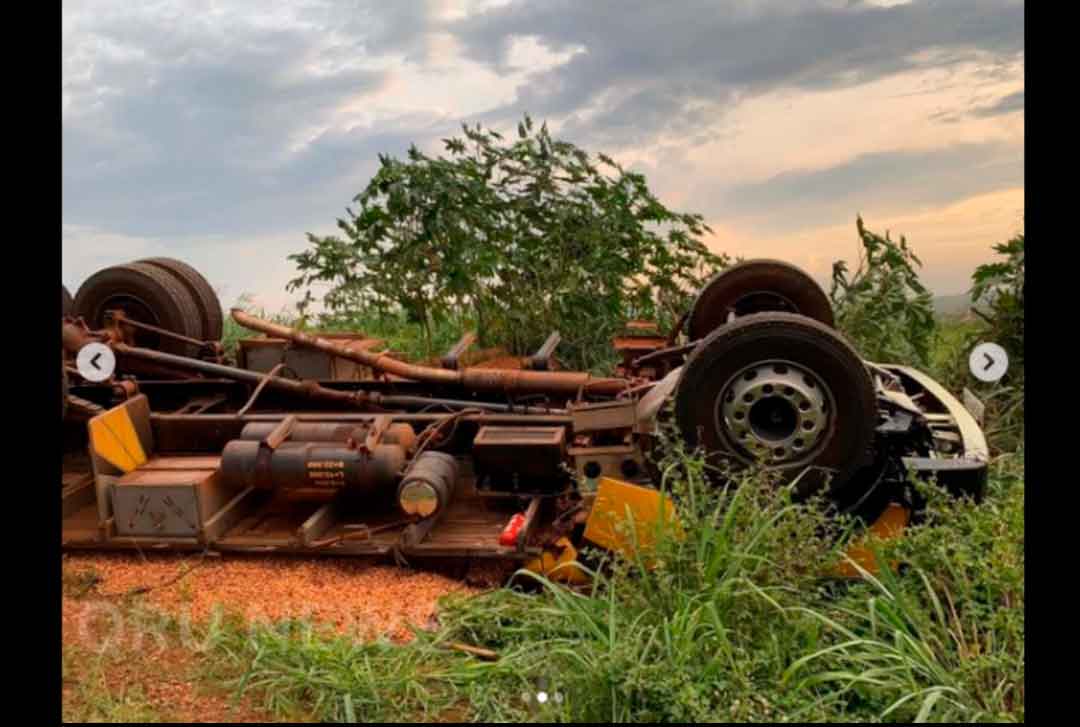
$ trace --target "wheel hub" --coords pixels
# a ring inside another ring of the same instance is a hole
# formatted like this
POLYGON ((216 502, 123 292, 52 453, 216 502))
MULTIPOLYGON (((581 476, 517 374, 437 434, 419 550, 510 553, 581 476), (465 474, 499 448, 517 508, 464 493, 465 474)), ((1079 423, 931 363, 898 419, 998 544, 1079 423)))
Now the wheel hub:
POLYGON ((797 308, 792 301, 780 293, 771 291, 755 291, 740 297, 733 306, 733 311, 737 316, 741 316, 764 311, 771 311, 798 312, 797 308))
POLYGON ((716 408, 717 427, 742 455, 774 465, 789 465, 808 460, 819 451, 826 441, 832 407, 831 393, 814 373, 805 368, 787 361, 766 361, 748 366, 733 377, 722 390, 716 408))
MULTIPOLYGON (((161 322, 152 305, 146 301, 134 295, 115 295, 106 299, 100 307, 103 315, 105 311, 112 309, 122 310, 127 317, 137 322, 161 327, 161 322)), ((135 345, 147 348, 158 348, 160 344, 160 336, 150 331, 129 327, 133 332, 133 341, 135 345)))

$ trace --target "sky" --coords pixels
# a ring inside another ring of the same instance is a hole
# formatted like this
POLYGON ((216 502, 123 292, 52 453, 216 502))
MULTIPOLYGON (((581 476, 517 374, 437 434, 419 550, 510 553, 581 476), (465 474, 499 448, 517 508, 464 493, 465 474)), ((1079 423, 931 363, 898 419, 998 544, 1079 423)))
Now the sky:
POLYGON ((973 267, 992 258, 991 246, 1024 229, 1024 3, 1010 0, 824 0, 536 1, 478 0, 230 2, 195 0, 64 1, 62 15, 62 276, 71 292, 100 268, 158 254, 180 258, 200 269, 229 307, 244 293, 269 310, 282 310, 300 296, 284 289, 296 272, 285 257, 307 247, 306 234, 328 235, 375 170, 379 153, 402 157, 411 142, 432 154, 466 122, 511 132, 525 111, 557 136, 643 172, 660 200, 677 211, 702 213, 714 232, 704 240, 718 253, 788 259, 826 284, 834 260, 857 258, 856 214, 873 230, 905 236, 924 263, 923 280, 938 295, 966 291, 973 267))

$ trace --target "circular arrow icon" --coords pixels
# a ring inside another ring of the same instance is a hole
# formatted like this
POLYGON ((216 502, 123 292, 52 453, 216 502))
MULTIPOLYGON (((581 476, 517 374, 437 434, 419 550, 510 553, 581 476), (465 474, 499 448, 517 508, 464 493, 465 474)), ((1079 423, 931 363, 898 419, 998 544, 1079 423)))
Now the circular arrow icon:
POLYGON ((112 350, 105 344, 94 342, 85 345, 79 351, 76 358, 76 366, 81 376, 85 379, 92 382, 102 382, 111 377, 115 369, 115 356, 112 350))
POLYGON ((969 367, 973 376, 981 381, 989 383, 995 382, 1001 379, 1007 371, 1009 362, 1007 353, 1000 345, 990 342, 983 342, 973 348, 969 357, 969 367))

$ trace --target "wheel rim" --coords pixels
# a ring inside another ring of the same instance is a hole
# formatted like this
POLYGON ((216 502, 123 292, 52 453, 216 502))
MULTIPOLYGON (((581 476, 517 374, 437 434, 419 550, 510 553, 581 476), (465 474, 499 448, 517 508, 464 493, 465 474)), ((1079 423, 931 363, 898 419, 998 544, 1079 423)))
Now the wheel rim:
POLYGON ((747 460, 763 462, 771 466, 791 466, 809 462, 828 443, 831 424, 831 414, 835 409, 831 392, 818 375, 803 366, 785 360, 771 360, 755 363, 742 369, 725 383, 717 400, 715 411, 715 424, 736 453, 747 460))
POLYGON ((731 310, 736 316, 743 316, 759 312, 776 311, 798 313, 798 307, 787 297, 777 292, 771 291, 754 291, 738 298, 731 310))
MULTIPOLYGON (((110 296, 100 307, 101 319, 104 320, 105 311, 112 309, 121 309, 125 315, 134 321, 160 327, 164 327, 162 323, 151 304, 134 295, 126 294, 110 296)), ((134 327, 133 341, 136 346, 148 348, 157 348, 161 342, 161 338, 159 334, 134 327)))
POLYGON ((685 325, 685 330, 692 340, 703 338, 718 326, 730 323, 733 319, 758 313, 773 312, 796 313, 834 328, 834 317, 829 299, 818 283, 799 268, 777 260, 760 259, 741 262, 722 270, 705 283, 692 303, 685 325))

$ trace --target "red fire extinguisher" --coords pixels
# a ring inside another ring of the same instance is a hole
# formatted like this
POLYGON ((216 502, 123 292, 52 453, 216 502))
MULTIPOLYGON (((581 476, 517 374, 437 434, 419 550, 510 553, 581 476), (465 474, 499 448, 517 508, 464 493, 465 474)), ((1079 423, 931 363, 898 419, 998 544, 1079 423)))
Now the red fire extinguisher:
POLYGON ((516 513, 510 520, 499 536, 499 544, 504 546, 511 547, 516 545, 518 536, 527 519, 523 513, 516 513))

